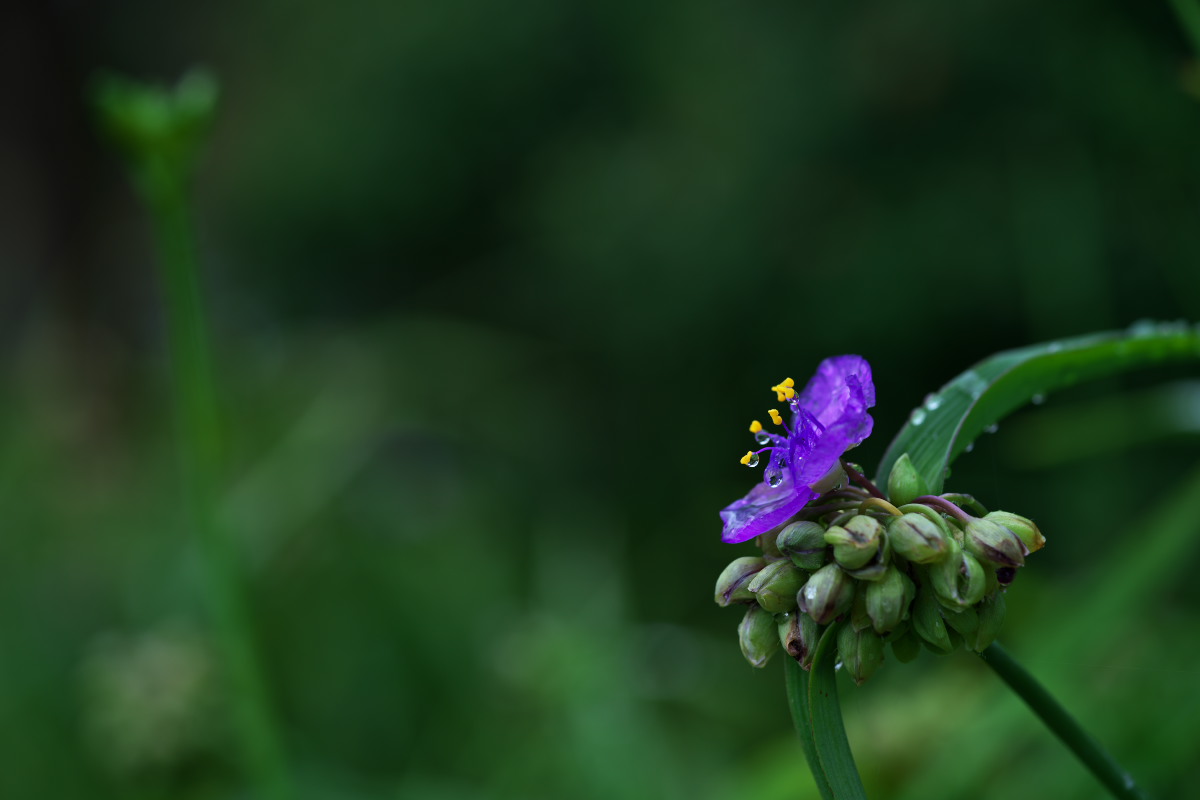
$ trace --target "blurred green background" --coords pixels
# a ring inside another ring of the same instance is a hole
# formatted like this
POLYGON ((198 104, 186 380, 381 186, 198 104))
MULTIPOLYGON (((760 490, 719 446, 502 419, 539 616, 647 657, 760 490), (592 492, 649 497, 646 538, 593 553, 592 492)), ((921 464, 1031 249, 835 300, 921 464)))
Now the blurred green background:
MULTIPOLYGON (((716 573, 751 546, 722 546, 716 512, 757 479, 737 462, 780 377, 804 381, 823 356, 861 352, 875 366, 876 434, 858 453, 869 468, 923 395, 995 350, 1152 319, 1200 318, 1200 107, 1190 44, 1166 2, 651 3, 605 2, 27 3, 3 11, 0 52, 0 370, 0 797, 217 798, 248 796, 227 731, 227 707, 183 520, 169 410, 164 328, 147 218, 88 114, 87 83, 100 67, 167 83, 200 62, 222 82, 222 108, 195 182, 196 214, 231 458, 221 513, 236 535, 271 693, 303 798, 684 798, 815 798, 785 707, 780 663, 753 671, 736 648, 737 612, 711 604, 716 573)), ((1153 549, 1160 536, 1200 530, 1200 390, 1194 367, 1156 370, 1063 393, 1014 417, 959 462, 947 487, 1037 519, 1050 540, 1010 591, 1005 642, 1158 797, 1184 797, 1200 778, 1200 588, 1186 576, 1196 552, 1153 549)), ((1101 789, 973 656, 887 664, 866 686, 842 693, 852 742, 872 798, 1095 798, 1101 789)))

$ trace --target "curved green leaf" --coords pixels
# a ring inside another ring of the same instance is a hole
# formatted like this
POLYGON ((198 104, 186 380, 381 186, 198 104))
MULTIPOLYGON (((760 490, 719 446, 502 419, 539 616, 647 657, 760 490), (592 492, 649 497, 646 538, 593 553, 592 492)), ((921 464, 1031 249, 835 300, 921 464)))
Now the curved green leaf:
POLYGON ((820 770, 836 800, 866 800, 866 794, 856 767, 844 728, 837 691, 835 665, 837 654, 837 631, 842 623, 835 622, 826 629, 816 647, 808 683, 808 711, 820 770))
POLYGON ((916 408, 888 448, 878 468, 876 482, 885 483, 896 460, 906 452, 934 494, 941 492, 947 466, 990 426, 1029 401, 1050 392, 1090 380, 1163 362, 1200 358, 1200 328, 1183 323, 1139 323, 1125 331, 1104 333, 1050 342, 996 354, 965 371, 916 408))
POLYGON ((809 673, 802 668, 795 659, 788 656, 785 660, 785 677, 788 701, 801 746, 819 792, 823 800, 835 800, 835 797, 824 772, 821 768, 816 749, 816 741, 811 723, 808 698, 809 686, 809 673))

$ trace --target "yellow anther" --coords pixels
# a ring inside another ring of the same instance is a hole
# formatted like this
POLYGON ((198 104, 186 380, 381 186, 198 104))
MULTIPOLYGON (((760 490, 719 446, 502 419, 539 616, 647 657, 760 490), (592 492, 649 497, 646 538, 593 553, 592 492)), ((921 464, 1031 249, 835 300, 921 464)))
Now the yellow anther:
POLYGON ((773 423, 777 425, 782 424, 782 417, 777 409, 769 409, 768 413, 770 414, 773 423))
POLYGON ((781 403, 795 398, 794 380, 790 378, 786 378, 781 383, 770 388, 777 393, 777 398, 781 403))
POLYGON ((755 455, 753 451, 747 451, 747 453, 740 459, 740 463, 748 466, 755 455))
POLYGON ((749 427, 749 431, 753 434, 757 434, 763 430, 762 424, 757 420, 753 420, 749 427))

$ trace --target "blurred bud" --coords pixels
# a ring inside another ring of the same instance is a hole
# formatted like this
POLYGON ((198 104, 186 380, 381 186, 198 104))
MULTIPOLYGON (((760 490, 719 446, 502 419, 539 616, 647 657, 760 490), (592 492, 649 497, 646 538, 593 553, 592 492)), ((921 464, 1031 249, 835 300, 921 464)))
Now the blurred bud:
POLYGON ((966 608, 974 605, 984 596, 987 580, 985 570, 978 560, 969 553, 954 545, 946 559, 929 567, 930 580, 937 597, 949 607, 955 609, 966 608))
POLYGON ((998 592, 984 599, 978 606, 978 626, 973 637, 968 637, 972 649, 979 652, 987 648, 995 639, 1002 625, 1006 609, 1006 601, 1003 592, 998 592))
POLYGON ((865 593, 866 610, 874 630, 880 634, 885 634, 895 629, 908 614, 915 590, 912 581, 895 567, 887 567, 884 574, 880 580, 867 585, 865 593))
POLYGON ((825 529, 815 522, 805 521, 789 524, 778 535, 776 545, 781 554, 790 558, 795 565, 806 570, 814 571, 820 568, 825 562, 827 547, 824 537, 825 529))
POLYGON ((866 595, 861 586, 857 587, 850 611, 850 624, 856 630, 860 630, 871 627, 871 620, 866 608, 866 595))
POLYGON ((854 594, 854 582, 836 563, 826 565, 813 574, 800 590, 797 598, 800 609, 810 615, 818 625, 825 625, 850 609, 854 594))
POLYGON ((932 563, 943 559, 947 550, 947 538, 941 527, 932 520, 920 513, 908 513, 891 520, 888 527, 889 540, 898 554, 915 563, 932 563))
POLYGON ((917 593, 913 606, 911 619, 913 627, 919 636, 936 652, 945 654, 954 651, 954 646, 949 636, 937 602, 932 593, 926 587, 922 587, 917 593))
POLYGON ((796 594, 804 582, 804 574, 788 560, 780 560, 770 563, 756 574, 747 586, 748 591, 755 596, 760 606, 772 613, 779 613, 792 610, 796 607, 796 594))
POLYGON ((912 463, 907 453, 904 453, 895 463, 889 476, 887 485, 889 501, 898 506, 910 503, 917 497, 930 494, 929 488, 923 478, 912 463))
POLYGON ((884 530, 882 525, 872 517, 861 514, 851 518, 844 526, 835 526, 828 529, 824 535, 825 541, 833 546, 834 558, 840 565, 850 570, 858 569, 865 566, 878 551, 884 530))
POLYGON ((759 668, 764 666, 780 645, 774 615, 757 605, 749 607, 738 629, 739 641, 743 655, 752 666, 759 668))
POLYGON ((860 686, 884 663, 884 644, 882 639, 873 631, 868 628, 863 630, 855 630, 851 625, 844 625, 838 632, 838 654, 843 666, 860 686))
POLYGON ((1011 530, 1002 524, 986 519, 972 519, 967 525, 965 531, 965 544, 968 550, 979 559, 1002 566, 1021 567, 1024 563, 1024 556, 1028 551, 1021 539, 1011 530))
POLYGON ((785 651, 805 669, 810 669, 820 632, 817 623, 807 614, 798 611, 777 617, 780 641, 785 651))
POLYGON ((1015 533, 1025 546, 1026 554, 1040 550, 1045 544, 1045 539, 1037 525, 1027 518, 1006 511, 996 511, 987 514, 983 519, 997 523, 1007 528, 1015 533))
POLYGON ((890 641, 894 656, 902 663, 908 663, 915 659, 919 653, 920 647, 920 640, 915 632, 910 630, 905 634, 890 641))
POLYGON ((717 580, 714 597, 715 602, 721 606, 727 606, 732 603, 751 602, 755 599, 748 589, 749 584, 755 575, 766 566, 766 562, 763 558, 747 556, 736 559, 724 569, 717 580))

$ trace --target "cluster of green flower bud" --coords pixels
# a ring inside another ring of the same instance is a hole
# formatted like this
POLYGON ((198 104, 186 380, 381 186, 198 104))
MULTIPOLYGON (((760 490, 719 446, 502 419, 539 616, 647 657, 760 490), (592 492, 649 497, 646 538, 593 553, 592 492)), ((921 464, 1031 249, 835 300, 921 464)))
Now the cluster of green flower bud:
POLYGON ((763 554, 735 559, 719 576, 714 597, 719 605, 743 604, 749 607, 738 629, 742 652, 752 665, 761 668, 780 647, 807 669, 823 627, 840 618, 846 621, 838 633, 838 659, 860 685, 884 662, 886 644, 901 663, 915 659, 921 646, 943 655, 963 647, 980 652, 996 638, 1005 613, 1004 592, 1028 555, 1042 547, 1046 541, 1032 520, 1003 511, 989 512, 968 495, 925 495, 919 477, 906 456, 899 460, 889 481, 889 500, 881 500, 857 489, 840 489, 833 512, 827 502, 811 512, 815 518, 793 522, 756 540, 763 554))

